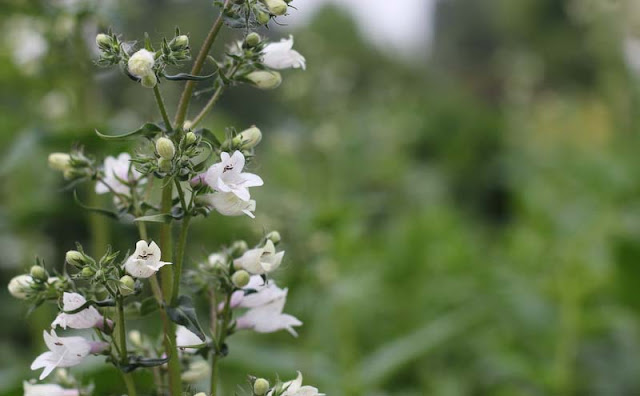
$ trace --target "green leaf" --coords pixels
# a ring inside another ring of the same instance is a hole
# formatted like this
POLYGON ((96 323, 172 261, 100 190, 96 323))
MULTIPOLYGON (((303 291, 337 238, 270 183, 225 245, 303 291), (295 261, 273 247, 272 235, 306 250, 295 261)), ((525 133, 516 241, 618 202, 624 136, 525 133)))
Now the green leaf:
POLYGON ((196 135, 200 135, 210 143, 214 148, 218 148, 222 145, 218 138, 213 134, 213 132, 208 129, 204 128, 200 128, 202 129, 199 129, 194 132, 196 135))
POLYGON ((150 137, 155 135, 159 132, 164 131, 161 127, 156 124, 152 123, 146 123, 139 128, 139 129, 129 132, 123 134, 115 135, 107 135, 103 134, 96 129, 95 131, 97 135, 101 138, 105 140, 110 140, 114 141, 119 140, 124 140, 134 138, 139 136, 144 137, 150 137))
POLYGON ((94 207, 90 207, 82 203, 79 199, 77 195, 77 191, 75 189, 74 191, 74 201, 82 208, 91 212, 97 213, 108 217, 117 220, 119 219, 119 215, 115 212, 106 209, 94 207))
POLYGON ((211 78, 215 76, 216 72, 213 73, 208 75, 202 76, 198 76, 186 73, 181 73, 174 75, 169 75, 163 74, 163 77, 167 79, 167 80, 178 81, 192 80, 193 81, 203 81, 211 78))
POLYGON ((140 314, 141 316, 145 316, 156 311, 159 307, 157 300, 152 296, 150 296, 141 301, 140 306, 140 314))
POLYGON ((161 214, 151 215, 139 217, 134 219, 134 222, 148 222, 157 223, 170 224, 173 219, 173 215, 169 214, 164 213, 166 214, 161 214))
POLYGON ((82 311, 90 306, 108 307, 115 306, 115 301, 109 299, 107 300, 97 301, 89 300, 77 308, 72 310, 67 311, 63 311, 64 313, 69 314, 74 314, 82 311))
POLYGON ((119 368, 124 372, 127 373, 131 372, 140 367, 155 367, 163 365, 168 362, 169 358, 145 358, 141 356, 129 356, 127 364, 118 364, 119 368))
POLYGON ((173 307, 167 307, 166 310, 171 320, 175 323, 183 326, 198 336, 204 342, 206 338, 205 335, 198 321, 193 303, 190 297, 185 295, 182 295, 178 297, 177 305, 173 307))

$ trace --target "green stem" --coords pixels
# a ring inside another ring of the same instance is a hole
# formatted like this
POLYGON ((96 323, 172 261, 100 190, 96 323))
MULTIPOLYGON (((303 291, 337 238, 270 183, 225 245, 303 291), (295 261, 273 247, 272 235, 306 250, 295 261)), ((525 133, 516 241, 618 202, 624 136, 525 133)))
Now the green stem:
MULTIPOLYGON (((162 224, 160 234, 160 244, 162 255, 162 260, 169 262, 173 261, 172 254, 172 247, 171 224, 162 224)), ((160 271, 162 284, 162 290, 164 294, 164 299, 170 302, 172 282, 173 266, 163 266, 160 271)), ((172 206, 173 183, 167 182, 163 187, 162 191, 161 206, 161 213, 170 213, 172 206)))
POLYGON ((147 225, 143 222, 138 222, 138 227, 140 238, 143 240, 148 241, 148 236, 146 226, 147 225))
MULTIPOLYGON (((120 363, 124 365, 128 363, 128 357, 126 341, 126 334, 125 321, 122 296, 116 296, 117 312, 117 316, 118 338, 120 358, 120 363)), ((123 378, 128 391, 128 396, 136 396, 135 385, 131 374, 122 372, 123 378)))
POLYGON ((212 353, 211 372, 211 377, 210 386, 211 396, 217 396, 217 362, 223 357, 219 352, 221 351, 226 339, 229 322, 231 318, 231 313, 230 306, 232 291, 226 295, 222 314, 221 325, 217 327, 215 337, 215 349, 212 353))
POLYGON ((127 388, 128 394, 128 396, 136 396, 136 390, 132 375, 129 373, 123 373, 123 378, 125 382, 127 388))
POLYGON ((164 102, 162 95, 159 88, 158 84, 156 84, 153 89, 155 98, 160 112, 162 116, 163 120, 165 124, 165 128, 168 132, 173 130, 164 102))
POLYGON ((214 94, 207 103, 197 116, 193 120, 191 126, 193 128, 201 122, 205 117, 213 108, 217 102, 224 90, 224 86, 220 85, 216 90, 214 94))
POLYGON ((177 247, 176 258, 174 265, 175 266, 174 270, 172 298, 171 300, 172 304, 175 304, 179 295, 180 281, 182 271, 182 267, 184 259, 184 253, 188 234, 188 230, 191 218, 190 215, 186 215, 183 219, 177 247))
MULTIPOLYGON (((223 14, 229 3, 229 0, 226 0, 219 14, 207 36, 200 50, 191 70, 191 75, 198 75, 202 69, 205 61, 212 46, 223 24, 223 14)), ((181 96, 175 118, 175 125, 179 128, 181 128, 185 120, 189 105, 195 86, 195 81, 190 80, 186 82, 183 92, 181 96)))

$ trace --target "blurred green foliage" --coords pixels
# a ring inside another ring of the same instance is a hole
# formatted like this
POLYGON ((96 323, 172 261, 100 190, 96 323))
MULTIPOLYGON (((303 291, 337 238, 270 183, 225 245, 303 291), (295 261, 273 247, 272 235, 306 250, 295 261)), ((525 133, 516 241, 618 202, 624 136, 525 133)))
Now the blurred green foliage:
MULTIPOLYGON (((352 20, 338 8, 323 8, 308 25, 295 31, 296 48, 308 58, 307 72, 287 72, 281 89, 267 93, 240 87, 229 91, 206 124, 221 135, 225 127, 258 124, 265 134, 254 169, 267 183, 256 192, 257 220, 215 217, 194 224, 188 257, 194 263, 235 238, 255 240, 273 228, 282 232, 287 264, 277 275, 278 283, 290 288, 287 310, 304 321, 298 340, 286 334, 239 334, 230 341, 231 356, 221 364, 226 394, 231 394, 247 375, 292 377, 299 368, 307 381, 330 395, 632 395, 640 393, 640 297, 636 288, 640 275, 640 162, 638 77, 625 66, 622 48, 625 37, 633 28, 632 2, 587 0, 452 0, 438 3, 429 61, 398 59, 364 41, 352 20)), ((58 269, 76 239, 100 253, 108 241, 122 251, 132 248, 136 235, 132 226, 89 217, 76 207, 57 174, 46 169, 46 154, 79 143, 98 155, 115 154, 125 146, 104 145, 93 136, 93 129, 126 130, 157 116, 151 94, 120 75, 95 68, 84 36, 111 25, 128 39, 171 32, 177 22, 197 46, 214 16, 209 2, 123 1, 96 16, 59 10, 47 2, 8 0, 0 4, 0 19, 6 40, 8 22, 27 15, 44 31, 50 46, 39 71, 27 73, 12 62, 9 42, 0 43, 0 147, 4 147, 0 170, 0 279, 3 284, 39 256, 58 269)), ((20 380, 33 377, 27 366, 40 349, 40 333, 54 313, 45 307, 25 318, 25 308, 0 291, 0 395, 18 394, 20 380)), ((112 369, 82 368, 78 375, 112 393, 122 391, 112 369)), ((180 84, 162 86, 170 106, 175 106, 180 84)), ((268 34, 275 38, 286 33, 273 28, 268 34)), ((100 204, 87 190, 83 196, 100 204)))

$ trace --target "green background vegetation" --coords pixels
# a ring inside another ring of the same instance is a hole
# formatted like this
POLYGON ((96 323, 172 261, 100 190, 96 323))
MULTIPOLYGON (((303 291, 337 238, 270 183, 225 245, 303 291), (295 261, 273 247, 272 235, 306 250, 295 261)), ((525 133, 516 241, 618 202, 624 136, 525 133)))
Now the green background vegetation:
MULTIPOLYGON (((257 123, 265 134, 252 170, 263 177, 266 186, 255 190, 258 219, 213 217, 195 222, 186 257, 194 264, 222 245, 240 237, 252 243, 274 228, 283 234, 286 263, 275 279, 290 290, 286 311, 305 322, 296 340, 284 332, 269 335, 239 334, 230 339, 230 357, 222 361, 223 394, 232 394, 247 374, 293 378, 296 369, 328 395, 441 395, 640 395, 640 158, 638 77, 627 69, 622 52, 624 36, 633 30, 633 16, 624 1, 570 0, 449 0, 436 6, 435 34, 428 60, 401 60, 370 45, 345 13, 328 6, 295 32, 296 48, 307 57, 308 71, 285 71, 283 87, 270 93, 239 86, 227 92, 205 125, 220 134, 230 125, 241 129, 257 123)), ((50 48, 38 74, 26 74, 13 64, 6 40, 0 43, 0 278, 2 285, 42 256, 50 267, 61 268, 64 254, 77 240, 99 255, 108 241, 122 252, 132 248, 137 236, 133 226, 90 217, 76 206, 60 175, 47 169, 46 155, 78 143, 99 156, 114 154, 127 147, 99 142, 92 130, 126 131, 157 115, 152 94, 122 76, 93 66, 81 32, 97 19, 81 14, 70 31, 52 34, 63 15, 46 3, 6 0, 0 4, 0 26, 17 15, 32 15, 49 33, 50 48), (51 118, 42 98, 54 90, 68 100, 68 113, 51 118)), ((215 14, 208 1, 146 1, 126 2, 96 21, 101 28, 112 26, 128 40, 171 34, 176 24, 190 34, 193 47, 198 46, 215 14)), ((41 332, 54 317, 53 307, 43 307, 31 315, 1 287, 0 296, 0 395, 20 394, 20 380, 37 377, 27 367, 42 350, 41 332)), ((72 372, 109 393, 123 392, 115 370, 96 362, 72 372)), ((162 87, 170 107, 174 107, 182 84, 166 82, 162 87)), ((85 189, 80 192, 85 201, 110 205, 85 189)), ((159 332, 159 325, 146 321, 132 325, 159 332)), ((293 29, 286 27, 266 33, 277 39, 293 29)), ((239 33, 226 31, 223 40, 238 37, 239 33)))

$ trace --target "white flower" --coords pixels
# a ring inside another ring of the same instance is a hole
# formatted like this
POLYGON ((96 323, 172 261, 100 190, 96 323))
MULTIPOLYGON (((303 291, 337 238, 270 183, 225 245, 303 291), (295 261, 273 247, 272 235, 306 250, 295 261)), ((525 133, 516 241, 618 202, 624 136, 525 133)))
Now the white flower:
POLYGON ((284 255, 284 251, 278 252, 276 254, 275 246, 271 240, 267 240, 264 247, 249 250, 244 253, 241 257, 234 260, 234 266, 238 269, 243 269, 254 275, 259 275, 269 273, 277 269, 281 263, 284 255))
POLYGON ((153 73, 153 67, 155 63, 155 57, 153 53, 145 49, 141 49, 135 53, 129 58, 128 65, 128 69, 131 74, 137 77, 142 78, 149 75, 153 73))
POLYGON ((294 43, 293 36, 290 35, 288 39, 283 39, 279 42, 270 43, 263 49, 262 54, 263 54, 262 63, 269 68, 280 70, 290 68, 301 68, 304 70, 306 67, 306 59, 299 53, 292 49, 294 43))
POLYGON ((131 275, 138 278, 148 278, 155 274, 160 268, 173 263, 161 261, 161 250, 153 240, 149 245, 144 239, 137 242, 135 252, 126 260, 125 267, 126 271, 131 275))
POLYGON ((231 306, 234 308, 249 308, 246 313, 239 317, 236 322, 237 329, 251 329, 257 332, 264 333, 269 333, 281 330, 286 330, 294 336, 298 336, 293 327, 302 325, 302 322, 293 316, 282 313, 286 300, 288 289, 279 289, 274 282, 270 281, 264 284, 262 278, 256 275, 251 277, 250 283, 243 290, 253 289, 257 292, 245 296, 243 291, 237 291, 232 296, 231 306))
POLYGON ((31 365, 31 370, 44 369, 39 378, 41 380, 48 376, 56 367, 71 367, 79 364, 86 357, 91 353, 97 353, 101 351, 106 347, 105 343, 97 342, 92 342, 81 337, 58 337, 53 329, 50 334, 45 331, 43 332, 45 344, 50 349, 37 357, 31 365))
POLYGON ((223 215, 228 216, 235 216, 246 215, 252 218, 256 216, 252 213, 256 208, 256 200, 248 200, 248 201, 240 199, 237 195, 231 192, 222 193, 218 192, 216 193, 203 195, 202 198, 207 204, 223 215))
POLYGON ((208 260, 207 260, 210 267, 211 268, 224 268, 227 266, 228 262, 227 256, 225 254, 217 253, 213 253, 208 256, 208 260))
MULTIPOLYGON (((58 315, 51 325, 52 328, 59 326, 65 329, 68 327, 76 329, 85 329, 102 326, 104 319, 95 307, 90 306, 74 314, 70 314, 62 312, 58 315)), ((77 309, 86 303, 86 299, 81 295, 77 293, 71 293, 65 292, 63 295, 63 311, 72 311, 77 309)))
POLYGON ((11 295, 16 298, 21 299, 28 299, 31 295, 33 291, 34 279, 29 275, 20 275, 11 279, 8 285, 8 289, 11 295))
POLYGON ((133 168, 131 161, 131 156, 127 153, 121 153, 117 158, 110 156, 107 157, 104 162, 104 181, 107 185, 101 182, 97 182, 95 189, 97 194, 103 194, 111 191, 107 186, 109 186, 117 193, 126 195, 130 195, 130 188, 128 184, 137 180, 141 177, 140 173, 133 168))
POLYGON ((78 396, 80 392, 76 389, 65 389, 59 385, 55 384, 32 384, 28 382, 23 381, 24 396, 78 396))
POLYGON ((187 346, 200 345, 204 342, 194 333, 185 327, 178 325, 176 332, 176 345, 181 348, 188 352, 195 352, 199 349, 195 348, 184 348, 187 346))
POLYGON ((231 192, 244 201, 250 201, 249 187, 259 186, 263 185, 263 180, 255 174, 242 172, 245 164, 245 159, 243 154, 236 150, 231 157, 227 152, 221 152, 221 162, 212 165, 207 171, 205 177, 205 182, 212 188, 217 191, 225 193, 231 192))
MULTIPOLYGON (((282 389, 286 389, 280 396, 325 396, 325 394, 319 393, 318 389, 314 387, 310 386, 302 386, 302 374, 298 371, 297 379, 290 381, 284 383, 282 389)), ((275 391, 276 390, 271 390, 267 396, 273 396, 275 391)))

